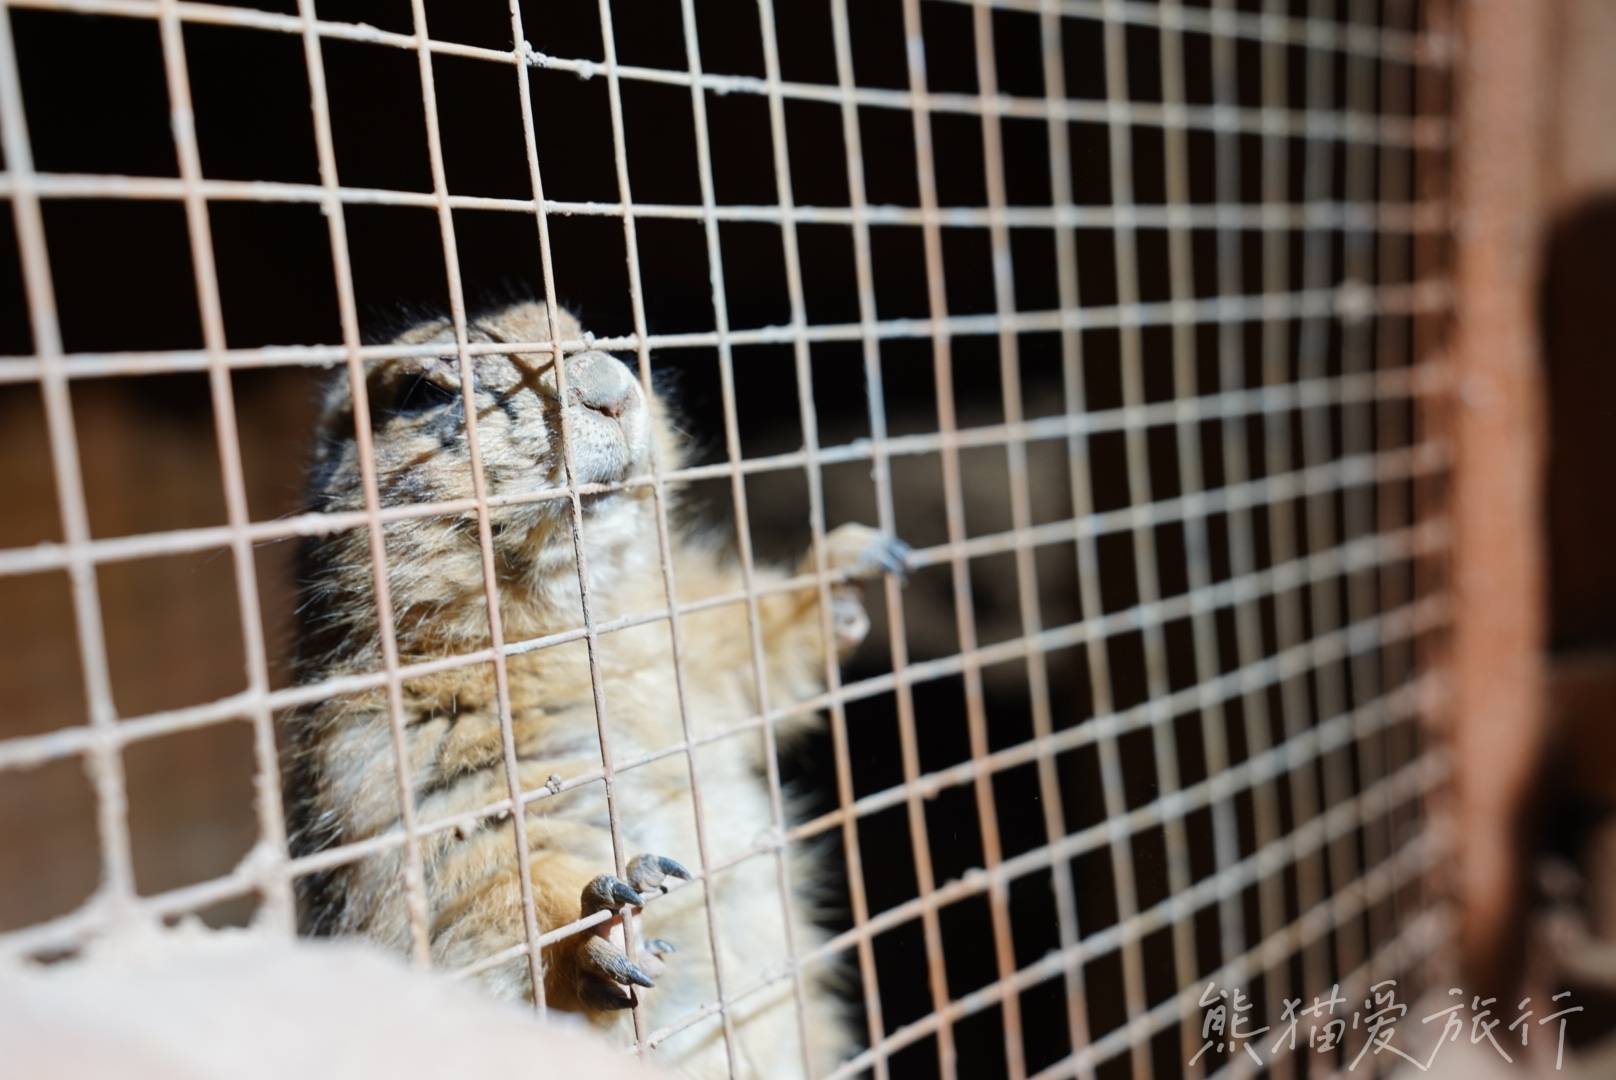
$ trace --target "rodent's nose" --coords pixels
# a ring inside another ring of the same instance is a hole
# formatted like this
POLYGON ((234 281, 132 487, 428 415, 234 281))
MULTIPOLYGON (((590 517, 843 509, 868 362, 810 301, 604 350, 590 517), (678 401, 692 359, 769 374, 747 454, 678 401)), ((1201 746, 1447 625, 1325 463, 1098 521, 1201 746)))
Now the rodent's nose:
POLYGON ((569 403, 580 405, 615 419, 620 418, 634 403, 638 392, 633 377, 624 365, 605 353, 592 351, 573 355, 566 362, 566 374, 569 403))

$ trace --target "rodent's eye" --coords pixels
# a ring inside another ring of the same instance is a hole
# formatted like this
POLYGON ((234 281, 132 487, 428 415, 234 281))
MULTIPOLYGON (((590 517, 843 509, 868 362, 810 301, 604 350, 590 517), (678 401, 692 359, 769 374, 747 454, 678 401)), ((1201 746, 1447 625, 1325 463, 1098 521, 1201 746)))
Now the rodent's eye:
POLYGON ((395 414, 412 415, 434 410, 461 401, 458 391, 440 385, 422 375, 408 381, 392 410, 395 414))

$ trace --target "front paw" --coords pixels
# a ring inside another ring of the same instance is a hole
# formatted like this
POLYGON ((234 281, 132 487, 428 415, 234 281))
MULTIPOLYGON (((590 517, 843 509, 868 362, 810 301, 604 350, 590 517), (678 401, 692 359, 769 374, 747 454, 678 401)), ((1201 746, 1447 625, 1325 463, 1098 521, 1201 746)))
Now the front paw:
POLYGON ((861 524, 845 524, 831 531, 825 538, 826 569, 846 577, 830 587, 830 616, 838 654, 844 657, 860 644, 869 632, 870 622, 858 583, 889 573, 896 575, 901 582, 906 575, 912 548, 895 536, 861 524))
POLYGON ((827 569, 843 572, 852 581, 868 580, 886 573, 896 574, 901 582, 907 575, 909 560, 913 553, 909 545, 895 536, 866 525, 851 523, 837 527, 825 536, 825 552, 827 569))
MULTIPOLYGON (((587 931, 579 947, 576 990, 578 998, 589 1010, 612 1011, 630 1008, 639 1003, 633 987, 654 988, 652 973, 660 973, 664 957, 676 950, 662 938, 639 942, 642 965, 631 962, 614 937, 621 939, 623 919, 614 918, 587 931)), ((644 907, 644 893, 656 888, 666 893, 665 879, 672 877, 690 880, 690 872, 671 858, 641 854, 628 864, 628 883, 607 874, 592 879, 581 893, 580 912, 586 917, 604 909, 620 914, 624 907, 644 907)))

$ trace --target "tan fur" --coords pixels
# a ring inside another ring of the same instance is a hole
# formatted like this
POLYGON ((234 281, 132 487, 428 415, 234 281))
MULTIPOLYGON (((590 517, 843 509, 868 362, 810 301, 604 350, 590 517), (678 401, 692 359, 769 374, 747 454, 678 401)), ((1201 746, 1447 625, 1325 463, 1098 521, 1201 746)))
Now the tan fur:
MULTIPOLYGON (((652 902, 636 922, 645 937, 670 939, 680 950, 662 965, 638 951, 658 987, 640 993, 654 1030, 715 1001, 712 953, 718 951, 728 996, 745 991, 785 962, 786 913, 800 953, 823 943, 807 912, 815 867, 793 852, 794 893, 782 905, 774 855, 759 855, 652 902), (718 942, 710 942, 702 904, 710 888, 718 915, 718 942)), ((378 691, 329 700, 289 718, 288 779, 295 846, 307 853, 397 830, 399 811, 386 694, 378 691)), ((472 489, 452 331, 442 320, 411 329, 400 342, 443 342, 443 356, 374 362, 366 369, 378 479, 384 505, 468 498, 472 489), (422 398, 422 378, 445 390, 422 398)), ((411 680, 404 686, 406 737, 417 820, 426 822, 482 807, 508 795, 492 666, 482 664, 411 680)), ((389 524, 385 534, 399 655, 407 663, 488 647, 477 520, 467 515, 389 524)), ((434 964, 457 969, 524 939, 512 820, 436 832, 422 844, 434 964)), ((575 641, 508 657, 511 713, 523 787, 533 791, 601 767, 587 645, 575 641)), ((476 356, 477 428, 489 494, 495 498, 563 484, 555 374, 548 356, 476 356)), ((516 643, 583 624, 566 498, 492 509, 493 542, 505 639, 516 643)), ((300 680, 307 682, 382 668, 366 532, 361 528, 309 543, 304 563, 300 680)), ((661 619, 598 638, 610 754, 621 763, 683 740, 668 623, 661 619)), ((583 886, 615 868, 603 786, 596 781, 534 802, 526 816, 537 919, 542 932, 577 920, 583 886)), ((640 487, 585 499, 584 538, 595 622, 666 609, 651 490, 640 487)), ((699 738, 759 714, 746 604, 734 602, 683 616, 681 626, 689 722, 699 738)), ((762 733, 755 728, 696 748, 710 858, 720 864, 772 835, 762 733)), ((304 928, 313 933, 362 934, 398 951, 410 946, 398 852, 372 856, 304 883, 304 928)), ((614 423, 576 403, 566 413, 579 482, 606 482, 648 473, 652 444, 664 471, 680 465, 683 440, 659 398, 635 391, 636 404, 614 423)), ((615 795, 626 856, 651 852, 699 865, 687 757, 675 753, 616 776, 615 795)), ((778 707, 821 693, 825 668, 818 589, 764 596, 758 602, 769 707, 778 707)), ((802 1058, 790 979, 746 996, 735 1008, 738 1075, 775 1078, 800 1074, 802 1058)), ((310 508, 333 511, 363 508, 346 376, 332 380, 311 477, 310 508)), ((740 569, 712 543, 676 535, 673 568, 680 602, 742 592, 740 569)), ((820 1071, 851 1050, 850 1032, 826 983, 834 967, 820 963, 803 980, 810 1050, 820 1071)), ((724 1075, 728 1066, 718 1021, 711 1017, 666 1040, 659 1054, 694 1075, 724 1075)), ((555 1008, 579 1010, 579 964, 590 934, 577 934, 546 950, 546 996, 555 1008)), ((471 341, 549 341, 545 305, 527 302, 472 324, 471 341)), ((859 525, 833 531, 825 555, 832 568, 871 577, 882 538, 859 525)), ((835 587, 836 649, 863 636, 863 613, 848 585, 835 587)), ((512 999, 531 995, 524 964, 518 959, 481 976, 492 992, 512 999)), ((782 570, 758 568, 757 586, 783 580, 782 570)), ((562 338, 580 337, 577 321, 561 312, 562 338)), ((623 1012, 592 1015, 602 1025, 622 1024, 623 1012)), ((785 735, 808 718, 781 723, 785 735)))

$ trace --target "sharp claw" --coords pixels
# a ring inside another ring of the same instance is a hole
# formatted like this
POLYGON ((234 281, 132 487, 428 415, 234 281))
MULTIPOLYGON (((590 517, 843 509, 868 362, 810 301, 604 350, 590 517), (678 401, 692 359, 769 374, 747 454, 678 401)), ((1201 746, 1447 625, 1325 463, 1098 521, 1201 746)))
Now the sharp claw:
POLYGON ((662 883, 665 877, 671 876, 686 880, 693 880, 690 871, 678 862, 665 856, 642 854, 632 859, 627 868, 629 879, 636 887, 642 889, 659 888, 665 893, 668 889, 662 883))
POLYGON ((627 883, 609 875, 600 875, 585 886, 580 903, 582 914, 587 916, 604 909, 617 910, 625 905, 644 906, 644 897, 627 883))
POLYGON ((890 571, 901 579, 907 579, 909 568, 908 563, 910 556, 914 553, 912 547, 900 539, 892 538, 883 553, 883 562, 890 571))
POLYGON ((617 901, 621 904, 629 904, 637 907, 644 906, 645 901, 643 896, 634 888, 620 880, 614 878, 611 882, 610 893, 612 899, 617 901))
POLYGON ((622 980, 647 989, 654 988, 655 983, 641 968, 625 960, 622 965, 621 970, 622 980))
POLYGON ((673 944, 665 939, 655 938, 646 940, 645 945, 649 951, 658 956, 676 953, 677 949, 673 944))
POLYGON ((595 974, 607 977, 618 983, 631 983, 648 989, 654 987, 654 982, 645 971, 630 961, 627 956, 603 938, 592 938, 585 947, 588 964, 595 974))

